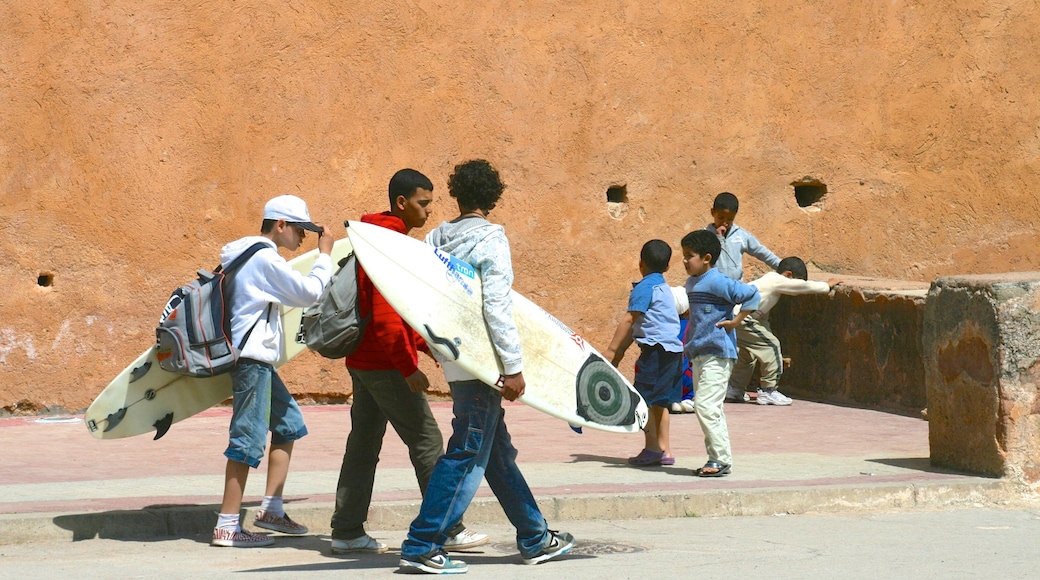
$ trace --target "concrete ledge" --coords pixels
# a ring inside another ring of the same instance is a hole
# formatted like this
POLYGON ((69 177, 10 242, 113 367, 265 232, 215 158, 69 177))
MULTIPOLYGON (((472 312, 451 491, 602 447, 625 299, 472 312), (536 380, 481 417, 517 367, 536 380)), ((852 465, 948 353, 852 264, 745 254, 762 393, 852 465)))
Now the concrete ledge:
POLYGON ((923 343, 929 404, 929 432, 930 456, 933 464, 984 475, 1002 476, 1032 484, 1040 482, 1040 319, 1040 272, 1016 273, 938 278, 932 285, 925 313, 923 343))
MULTIPOLYGON (((792 365, 782 375, 779 385, 784 392, 802 398, 823 402, 891 411, 916 417, 927 405, 920 335, 928 284, 897 280, 838 275, 844 282, 829 295, 784 296, 770 313, 772 331, 780 339, 784 356, 792 359, 792 365)), ((825 280, 833 275, 813 273, 810 279, 825 280)))
MULTIPOLYGON (((539 497, 539 504, 548 521, 732 516, 817 513, 842 513, 893 509, 991 505, 1006 503, 1032 491, 1005 480, 973 478, 952 482, 883 483, 858 486, 839 485, 670 492, 539 497)), ((0 544, 88 540, 98 538, 136 541, 182 537, 208 537, 215 522, 216 505, 177 505, 165 507, 77 514, 21 514, 0 516, 0 544)), ((402 530, 408 527, 419 508, 419 501, 376 502, 371 507, 368 528, 374 530, 402 530)), ((330 534, 329 521, 333 508, 332 503, 302 503, 292 506, 292 516, 315 534, 330 534)), ((474 500, 465 516, 467 524, 507 523, 505 516, 494 497, 482 497, 474 500)), ((246 509, 244 522, 252 522, 256 508, 246 509)))

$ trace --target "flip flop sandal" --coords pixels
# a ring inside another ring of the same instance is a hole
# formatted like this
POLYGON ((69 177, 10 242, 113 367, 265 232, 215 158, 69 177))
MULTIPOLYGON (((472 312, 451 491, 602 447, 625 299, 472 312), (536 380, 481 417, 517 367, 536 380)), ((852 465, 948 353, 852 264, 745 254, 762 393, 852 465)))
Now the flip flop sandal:
POLYGON ((720 477, 729 474, 732 466, 713 461, 708 461, 703 467, 694 470, 694 475, 701 477, 720 477), (704 471, 707 469, 710 469, 714 471, 704 471))
POLYGON ((644 448, 639 455, 628 458, 628 464, 635 466, 648 466, 661 464, 664 455, 664 451, 656 452, 644 448))

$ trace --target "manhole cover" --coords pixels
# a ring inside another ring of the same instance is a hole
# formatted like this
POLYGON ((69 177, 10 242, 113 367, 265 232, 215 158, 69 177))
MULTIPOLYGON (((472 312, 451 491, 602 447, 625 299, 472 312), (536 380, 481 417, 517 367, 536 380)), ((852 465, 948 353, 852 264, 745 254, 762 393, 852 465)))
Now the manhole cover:
MULTIPOLYGON (((567 553, 577 555, 599 555, 626 554, 646 552, 647 548, 641 546, 610 541, 598 540, 577 540, 575 546, 567 553)), ((508 543, 504 542, 492 544, 491 548, 501 553, 517 553, 517 548, 515 543, 508 543)))

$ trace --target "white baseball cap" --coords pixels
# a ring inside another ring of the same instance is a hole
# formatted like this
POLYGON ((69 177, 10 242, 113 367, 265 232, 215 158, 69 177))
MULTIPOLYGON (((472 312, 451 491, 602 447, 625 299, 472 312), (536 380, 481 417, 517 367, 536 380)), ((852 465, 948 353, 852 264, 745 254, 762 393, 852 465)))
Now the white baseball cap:
POLYGON ((316 232, 323 232, 322 228, 312 223, 306 203, 298 197, 286 194, 274 198, 267 202, 264 209, 263 219, 278 220, 284 220, 289 223, 297 225, 305 229, 316 232))

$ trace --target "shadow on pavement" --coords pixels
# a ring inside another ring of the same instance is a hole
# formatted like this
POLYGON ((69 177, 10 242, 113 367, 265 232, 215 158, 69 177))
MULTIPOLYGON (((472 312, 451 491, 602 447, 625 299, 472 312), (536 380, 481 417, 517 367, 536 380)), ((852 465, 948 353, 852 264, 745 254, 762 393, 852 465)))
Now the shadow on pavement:
MULTIPOLYGON (((922 458, 887 458, 867 459, 868 462, 881 464, 904 469, 923 472, 956 475, 970 475, 980 477, 986 477, 955 470, 932 465, 929 458, 924 457, 922 458)), ((1000 479, 998 477, 992 479, 1000 479)))
MULTIPOLYGON (((190 504, 157 504, 134 510, 115 510, 78 514, 68 514, 57 516, 52 520, 55 525, 73 533, 73 541, 89 540, 93 538, 129 541, 160 541, 175 538, 191 539, 208 543, 220 508, 219 504, 194 505, 190 504)), ((243 502, 243 508, 259 506, 259 502, 243 502)), ((247 517, 243 509, 243 518, 247 517)))

